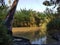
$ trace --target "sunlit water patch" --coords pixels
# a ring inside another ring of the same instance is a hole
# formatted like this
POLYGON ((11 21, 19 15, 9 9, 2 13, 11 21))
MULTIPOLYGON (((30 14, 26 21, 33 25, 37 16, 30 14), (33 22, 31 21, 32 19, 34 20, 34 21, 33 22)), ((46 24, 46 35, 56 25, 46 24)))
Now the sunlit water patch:
POLYGON ((36 39, 30 43, 35 44, 46 44, 46 36, 38 39, 36 39))

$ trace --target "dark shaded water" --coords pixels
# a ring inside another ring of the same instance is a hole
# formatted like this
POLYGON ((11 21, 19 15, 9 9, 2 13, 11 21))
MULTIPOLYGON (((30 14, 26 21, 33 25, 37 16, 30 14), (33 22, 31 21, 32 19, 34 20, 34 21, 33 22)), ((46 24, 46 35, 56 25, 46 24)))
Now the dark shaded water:
POLYGON ((36 44, 40 45, 45 44, 47 43, 45 43, 46 41, 46 37, 41 38, 37 40, 36 38, 36 40, 31 42, 27 39, 19 37, 14 37, 13 44, 14 45, 25 45, 36 44))

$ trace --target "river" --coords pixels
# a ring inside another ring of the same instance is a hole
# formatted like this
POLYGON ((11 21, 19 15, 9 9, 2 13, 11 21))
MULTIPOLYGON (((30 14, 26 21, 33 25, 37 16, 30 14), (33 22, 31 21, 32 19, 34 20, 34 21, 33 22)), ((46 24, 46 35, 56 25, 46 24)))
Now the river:
POLYGON ((23 37, 29 39, 32 44, 45 44, 46 40, 46 36, 44 31, 39 29, 40 28, 19 28, 19 31, 17 27, 16 31, 14 28, 13 34, 14 36, 23 37), (25 29, 27 30, 24 30, 25 29))

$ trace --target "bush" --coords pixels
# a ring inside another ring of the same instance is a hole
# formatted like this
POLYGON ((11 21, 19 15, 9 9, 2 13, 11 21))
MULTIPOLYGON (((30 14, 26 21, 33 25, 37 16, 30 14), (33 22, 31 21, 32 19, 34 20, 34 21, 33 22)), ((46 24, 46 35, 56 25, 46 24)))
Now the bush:
POLYGON ((0 45, 11 45, 12 43, 12 38, 8 33, 7 35, 8 29, 6 28, 7 27, 2 24, 0 24, 0 45))
POLYGON ((56 32, 60 32, 60 18, 56 18, 58 19, 55 19, 51 21, 47 24, 47 30, 48 34, 55 34, 56 32))

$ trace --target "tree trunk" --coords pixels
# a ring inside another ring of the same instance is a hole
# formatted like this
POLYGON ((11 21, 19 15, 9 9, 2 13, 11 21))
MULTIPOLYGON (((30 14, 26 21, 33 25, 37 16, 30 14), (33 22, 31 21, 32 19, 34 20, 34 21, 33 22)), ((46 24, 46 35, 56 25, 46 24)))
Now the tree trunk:
POLYGON ((12 5, 10 10, 9 11, 5 20, 5 24, 8 29, 8 31, 12 31, 12 24, 14 23, 12 23, 14 15, 16 8, 18 1, 19 0, 14 0, 13 4, 12 5))

